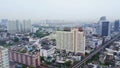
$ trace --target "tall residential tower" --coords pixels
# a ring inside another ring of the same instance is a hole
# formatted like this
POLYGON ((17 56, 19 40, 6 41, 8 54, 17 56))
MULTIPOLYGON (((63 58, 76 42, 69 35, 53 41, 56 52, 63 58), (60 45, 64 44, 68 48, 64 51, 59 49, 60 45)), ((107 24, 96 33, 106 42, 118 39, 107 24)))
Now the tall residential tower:
POLYGON ((25 20, 21 21, 17 20, 16 21, 12 20, 13 21, 9 21, 7 25, 7 29, 8 33, 18 33, 31 32, 32 28, 31 21, 29 20, 25 20))
POLYGON ((69 31, 70 30, 64 31, 57 31, 56 34, 57 38, 56 36, 57 46, 57 48, 61 50, 64 50, 72 52, 79 53, 77 52, 85 54, 85 36, 83 31, 82 31, 78 28, 74 28, 72 29, 69 31))

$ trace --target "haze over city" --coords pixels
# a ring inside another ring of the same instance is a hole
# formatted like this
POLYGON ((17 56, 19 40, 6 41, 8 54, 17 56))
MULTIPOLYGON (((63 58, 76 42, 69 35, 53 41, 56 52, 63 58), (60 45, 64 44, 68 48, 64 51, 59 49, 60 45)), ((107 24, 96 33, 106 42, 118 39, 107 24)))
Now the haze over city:
POLYGON ((0 0, 0 18, 3 19, 1 18, 14 19, 26 19, 39 20, 46 19, 55 20, 53 19, 60 20, 73 20, 90 21, 98 21, 99 17, 104 16, 106 16, 109 20, 114 21, 112 20, 119 19, 120 17, 120 8, 119 10, 120 3, 119 5, 120 1, 120 0, 0 0))
POLYGON ((120 8, 119 10, 120 4, 120 0, 0 0, 0 68, 120 68, 120 8))

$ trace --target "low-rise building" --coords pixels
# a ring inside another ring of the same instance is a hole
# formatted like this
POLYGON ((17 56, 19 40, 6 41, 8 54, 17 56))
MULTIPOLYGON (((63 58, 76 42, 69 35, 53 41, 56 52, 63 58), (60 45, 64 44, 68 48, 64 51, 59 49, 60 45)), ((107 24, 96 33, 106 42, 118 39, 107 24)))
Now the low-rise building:
POLYGON ((51 48, 46 47, 48 48, 41 48, 40 51, 40 56, 49 57, 47 56, 52 56, 53 55, 55 51, 55 47, 54 46, 51 48))
POLYGON ((9 57, 10 61, 15 62, 29 66, 32 66, 36 68, 36 67, 40 66, 40 59, 39 54, 35 53, 37 54, 32 55, 20 53, 10 50, 9 51, 9 57))

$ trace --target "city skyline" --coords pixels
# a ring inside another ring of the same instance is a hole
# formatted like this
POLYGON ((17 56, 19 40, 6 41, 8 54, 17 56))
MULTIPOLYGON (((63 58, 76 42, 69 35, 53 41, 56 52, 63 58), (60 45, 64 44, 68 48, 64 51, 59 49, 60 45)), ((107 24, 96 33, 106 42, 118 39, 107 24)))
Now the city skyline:
POLYGON ((0 68, 120 68, 120 10, 119 8, 120 4, 120 0, 0 0, 0 68))
POLYGON ((72 20, 89 21, 96 21, 102 16, 106 16, 108 19, 114 21, 112 20, 119 19, 120 17, 120 10, 117 8, 116 7, 120 6, 119 1, 117 0, 116 1, 112 0, 111 1, 107 0, 98 0, 100 1, 94 0, 90 0, 92 1, 86 0, 58 0, 60 1, 54 0, 27 0, 23 1, 23 0, 18 1, 14 0, 0 0, 0 10, 1 8, 0 15, 1 20, 2 18, 13 19, 31 19, 35 20, 48 19, 52 20, 56 19, 61 20, 72 20))

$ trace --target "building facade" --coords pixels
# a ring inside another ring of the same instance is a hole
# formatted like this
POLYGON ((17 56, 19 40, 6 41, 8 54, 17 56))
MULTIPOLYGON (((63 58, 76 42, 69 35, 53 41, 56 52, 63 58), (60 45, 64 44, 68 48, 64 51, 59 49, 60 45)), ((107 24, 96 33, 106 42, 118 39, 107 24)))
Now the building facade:
POLYGON ((21 31, 24 32, 31 32, 32 29, 31 20, 23 20, 23 22, 21 22, 21 31))
POLYGON ((114 23, 114 31, 119 31, 119 20, 116 20, 114 23))
POLYGON ((109 22, 107 21, 103 21, 102 24, 102 32, 101 36, 108 36, 110 33, 109 22))
POLYGON ((97 28, 96 29, 97 34, 103 37, 104 36, 108 36, 110 33, 110 22, 108 21, 107 20, 105 16, 104 16, 102 17, 101 17, 97 24, 98 24, 97 28))
POLYGON ((1 20, 0 24, 4 26, 6 26, 7 22, 8 24, 8 19, 1 19, 1 20))
POLYGON ((17 33, 31 32, 32 27, 31 22, 30 20, 22 20, 24 21, 15 20, 17 21, 11 20, 9 21, 8 21, 7 25, 7 29, 8 33, 14 33, 12 34, 17 33))
POLYGON ((59 49, 68 51, 78 53, 79 52, 80 53, 84 53, 85 55, 85 36, 83 31, 79 31, 79 29, 75 28, 71 29, 73 30, 67 31, 58 31, 56 32, 56 36, 57 48, 59 49))
POLYGON ((8 33, 16 33, 20 30, 17 29, 19 29, 18 24, 19 26, 19 23, 15 21, 8 21, 7 25, 7 29, 8 33))
POLYGON ((9 50, 9 58, 11 62, 14 62, 22 64, 29 66, 31 66, 35 67, 35 68, 40 66, 40 58, 39 54, 31 55, 20 53, 13 51, 9 50))
POLYGON ((8 49, 4 48, 0 46, 0 68, 9 68, 9 60, 8 53, 8 49))

